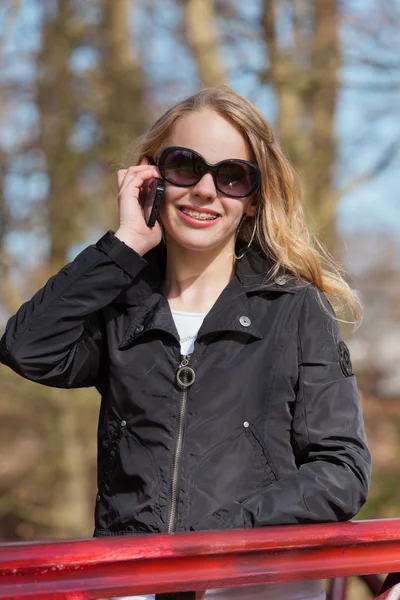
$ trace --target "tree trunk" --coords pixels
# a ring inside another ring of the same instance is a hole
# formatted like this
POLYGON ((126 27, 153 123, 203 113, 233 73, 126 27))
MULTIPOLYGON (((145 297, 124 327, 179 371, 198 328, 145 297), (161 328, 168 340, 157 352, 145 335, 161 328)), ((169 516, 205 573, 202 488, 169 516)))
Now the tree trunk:
POLYGON ((203 85, 207 87, 226 83, 226 74, 220 58, 218 37, 216 29, 216 17, 214 4, 213 0, 183 0, 183 13, 186 39, 191 50, 197 66, 199 77, 203 85))
POLYGON ((269 60, 268 79, 274 87, 278 104, 277 129, 282 148, 299 172, 302 184, 304 204, 310 225, 334 252, 336 248, 335 221, 335 212, 338 196, 334 189, 333 175, 336 153, 336 141, 334 131, 334 121, 338 90, 337 72, 340 62, 338 34, 338 11, 337 0, 292 1, 292 42, 290 48, 281 48, 282 43, 278 35, 277 12, 278 4, 272 0, 263 0, 263 21, 264 37, 269 60))
POLYGON ((117 202, 116 169, 124 166, 132 144, 144 132, 150 121, 145 74, 142 68, 138 50, 133 43, 128 26, 136 3, 123 0, 103 0, 104 15, 100 44, 102 49, 98 73, 99 73, 97 94, 101 101, 97 116, 101 132, 100 150, 100 158, 104 169, 101 202, 104 213, 103 226, 109 228, 116 224, 117 202))
POLYGON ((323 227, 323 237, 334 253, 336 252, 335 219, 335 210, 339 198, 333 183, 336 154, 335 119, 338 91, 338 84, 337 75, 340 64, 339 33, 339 20, 337 0, 315 0, 314 9, 314 34, 312 50, 312 67, 316 75, 315 79, 318 83, 315 87, 309 106, 309 117, 313 124, 313 154, 314 160, 308 163, 307 181, 309 182, 309 194, 307 206, 309 212, 319 227, 323 227))
MULTIPOLYGON (((8 279, 7 259, 4 244, 7 231, 8 211, 6 205, 4 194, 4 182, 6 171, 6 163, 7 157, 5 152, 0 147, 0 279, 3 283, 0 298, 1 304, 6 305, 3 287, 5 280, 8 279)), ((2 106, 0 104, 0 111, 2 110, 2 106)), ((0 121, 1 123, 1 116, 0 121)))
POLYGON ((67 253, 71 244, 79 240, 84 230, 81 215, 82 210, 77 187, 82 159, 72 147, 71 138, 75 123, 76 105, 74 94, 73 77, 69 68, 69 60, 76 43, 71 30, 72 11, 70 0, 58 0, 58 12, 54 13, 54 2, 46 2, 43 29, 43 44, 38 60, 37 104, 41 121, 39 146, 44 155, 49 183, 48 204, 48 227, 50 242, 49 267, 51 274, 57 271, 66 263, 67 253))

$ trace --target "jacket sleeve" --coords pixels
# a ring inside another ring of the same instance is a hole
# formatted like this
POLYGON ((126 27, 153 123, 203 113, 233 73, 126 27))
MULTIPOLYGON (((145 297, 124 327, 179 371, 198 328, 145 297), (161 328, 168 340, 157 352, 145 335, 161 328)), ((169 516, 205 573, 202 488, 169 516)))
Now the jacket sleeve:
POLYGON ((243 502, 233 502, 201 520, 192 529, 217 529, 258 527, 268 525, 339 521, 351 519, 359 510, 367 497, 371 468, 370 454, 367 448, 360 402, 355 377, 351 371, 351 363, 347 348, 342 339, 336 318, 332 308, 323 294, 310 286, 305 290, 298 331, 298 385, 292 424, 293 443, 298 470, 257 493, 243 502))
POLYGON ((103 338, 101 322, 101 310, 110 303, 125 289, 129 286, 147 263, 135 252, 117 238, 110 231, 99 240, 96 245, 88 247, 77 256, 74 261, 63 268, 47 282, 45 286, 35 294, 31 300, 25 303, 9 321, 0 343, 0 361, 25 378, 47 385, 61 388, 86 387, 96 384, 102 356, 103 338))

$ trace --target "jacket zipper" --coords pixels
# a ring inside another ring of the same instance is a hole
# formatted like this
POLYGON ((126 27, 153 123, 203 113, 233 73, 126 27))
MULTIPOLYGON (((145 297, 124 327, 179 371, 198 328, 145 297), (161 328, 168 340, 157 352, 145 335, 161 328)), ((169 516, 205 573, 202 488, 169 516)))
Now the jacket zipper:
POLYGON ((181 396, 180 408, 178 420, 178 431, 173 464, 173 470, 171 486, 171 504, 167 532, 172 533, 175 527, 178 496, 178 491, 179 469, 182 450, 183 435, 187 401, 188 389, 193 383, 195 379, 195 373, 193 369, 188 366, 190 361, 191 355, 181 356, 181 361, 176 376, 176 380, 182 391, 181 396))

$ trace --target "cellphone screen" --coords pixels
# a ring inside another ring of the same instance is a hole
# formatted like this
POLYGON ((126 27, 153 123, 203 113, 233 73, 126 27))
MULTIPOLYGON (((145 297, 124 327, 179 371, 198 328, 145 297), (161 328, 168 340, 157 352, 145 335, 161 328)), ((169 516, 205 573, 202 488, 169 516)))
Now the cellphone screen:
POLYGON ((146 224, 150 227, 154 227, 156 221, 158 217, 159 210, 164 190, 164 183, 162 179, 154 178, 147 182, 142 187, 139 201, 143 209, 144 217, 146 224))

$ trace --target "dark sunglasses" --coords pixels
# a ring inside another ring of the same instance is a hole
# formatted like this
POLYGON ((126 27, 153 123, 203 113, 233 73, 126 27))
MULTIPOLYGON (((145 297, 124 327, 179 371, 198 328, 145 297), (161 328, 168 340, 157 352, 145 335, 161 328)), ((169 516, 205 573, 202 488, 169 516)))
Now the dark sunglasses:
POLYGON ((215 164, 209 164, 198 152, 182 147, 173 146, 162 149, 157 164, 153 158, 149 158, 149 163, 157 166, 163 179, 176 186, 183 187, 189 187, 198 183, 206 173, 211 173, 216 189, 227 197, 242 198, 252 195, 258 188, 260 184, 260 172, 257 166, 247 161, 239 159, 228 159, 215 164))

